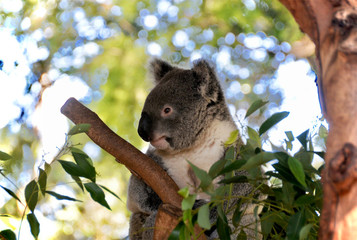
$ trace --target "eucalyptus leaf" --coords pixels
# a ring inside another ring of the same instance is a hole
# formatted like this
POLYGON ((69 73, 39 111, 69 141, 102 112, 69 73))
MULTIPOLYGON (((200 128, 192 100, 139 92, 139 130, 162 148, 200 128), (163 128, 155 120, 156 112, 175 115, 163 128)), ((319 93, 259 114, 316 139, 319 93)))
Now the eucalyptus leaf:
POLYGON ((276 159, 276 155, 274 153, 268 152, 261 152, 256 155, 250 158, 244 165, 239 168, 242 170, 248 170, 254 168, 255 168, 272 160, 276 159))
POLYGON ((68 133, 68 135, 74 135, 85 132, 89 132, 87 131, 89 130, 91 125, 90 124, 82 123, 84 124, 79 124, 74 126, 68 133))
POLYGON ((210 186, 213 180, 211 176, 205 171, 197 167, 193 164, 189 162, 189 163, 195 174, 198 178, 200 181, 200 186, 202 189, 206 189, 209 185, 210 186))
POLYGON ((221 216, 218 216, 217 223, 217 231, 220 239, 230 240, 231 239, 230 234, 230 229, 227 222, 226 216, 224 214, 224 218, 221 218, 221 216))
POLYGON ((214 178, 218 176, 219 174, 223 169, 227 161, 227 159, 225 158, 223 158, 213 164, 210 168, 208 173, 211 178, 214 178))
POLYGON ((92 162, 88 155, 83 152, 80 150, 75 148, 71 148, 71 151, 75 161, 80 168, 82 169, 86 176, 84 176, 95 182, 96 174, 96 172, 92 162))
POLYGON ((39 190, 37 182, 34 180, 33 179, 30 183, 29 182, 25 188, 25 198, 28 206, 31 211, 33 212, 37 204, 38 198, 38 194, 39 190))
POLYGON ((83 192, 84 190, 83 184, 81 180, 78 176, 72 175, 70 175, 71 177, 81 189, 83 192))
MULTIPOLYGON (((83 168, 76 164, 72 162, 62 160, 58 160, 58 161, 66 172, 71 175, 76 176, 84 177, 94 182, 95 180, 95 170, 94 173, 93 175, 93 171, 85 172, 86 168, 83 168)), ((91 165, 86 165, 86 166, 90 166, 91 165)), ((87 169, 88 171, 89 167, 87 169)))
POLYGON ((234 176, 230 178, 221 180, 219 183, 227 184, 236 183, 244 183, 248 182, 248 178, 246 176, 242 176, 239 175, 235 176, 234 176))
POLYGON ((305 180, 305 175, 303 167, 300 161, 293 157, 289 157, 288 162, 289 168, 291 172, 292 172, 294 176, 302 186, 307 187, 305 180))
POLYGON ((281 121, 289 115, 289 112, 288 112, 284 111, 286 112, 282 112, 276 113, 274 114, 270 117, 264 122, 263 123, 259 129, 259 134, 260 136, 270 129, 272 127, 281 121))
POLYGON ((200 227, 204 228, 205 229, 210 229, 211 227, 210 218, 209 214, 210 215, 209 205, 207 204, 205 204, 199 208, 198 212, 198 216, 197 221, 200 227))
POLYGON ((14 192, 9 189, 5 187, 0 185, 1 189, 2 188, 11 196, 21 203, 23 203, 21 201, 14 192))
POLYGON ((307 130, 305 131, 298 136, 297 137, 297 138, 307 152, 308 149, 307 148, 307 138, 309 131, 310 130, 307 130))
POLYGON ((91 183, 85 183, 84 185, 86 189, 90 194, 92 199, 108 209, 111 210, 111 209, 105 199, 105 195, 103 191, 98 185, 93 182, 89 182, 91 183))
POLYGON ((299 234, 299 240, 307 240, 312 227, 313 227, 313 224, 309 223, 311 224, 308 224, 302 227, 299 234))
POLYGON ((65 200, 74 201, 83 202, 81 201, 76 199, 63 195, 57 193, 52 191, 47 191, 45 192, 52 196, 56 198, 58 200, 65 200))
POLYGON ((40 225, 36 217, 33 213, 31 213, 27 215, 27 219, 29 223, 32 235, 33 235, 35 239, 38 239, 39 231, 40 233, 40 225))
POLYGON ((46 189, 47 181, 47 175, 45 171, 39 168, 39 172, 38 183, 40 187, 41 192, 44 197, 46 189))
POLYGON ((118 199, 121 200, 121 198, 116 194, 112 191, 106 187, 102 185, 99 185, 99 186, 111 194, 118 199))
POLYGON ((189 196, 183 199, 181 204, 182 208, 183 211, 188 210, 192 209, 192 208, 194 204, 196 199, 196 195, 189 195, 189 196))
POLYGON ((290 217, 288 225, 286 229, 286 233, 289 240, 299 240, 299 236, 301 228, 303 227, 306 221, 304 212, 303 210, 299 212, 290 217))
POLYGON ((293 131, 285 131, 285 133, 287 137, 290 142, 294 141, 294 136, 292 132, 293 131))
POLYGON ((13 230, 8 229, 0 231, 0 239, 9 240, 16 240, 16 234, 12 231, 13 230))
POLYGON ((183 188, 178 191, 178 194, 184 198, 187 198, 189 194, 189 189, 187 186, 183 188))
POLYGON ((239 160, 235 160, 234 162, 230 164, 225 167, 220 171, 219 175, 226 173, 228 173, 241 168, 242 166, 246 164, 247 161, 240 159, 239 160))
POLYGON ((227 141, 223 144, 226 146, 228 146, 234 144, 237 140, 239 136, 239 130, 235 130, 230 133, 230 136, 227 141))
POLYGON ((262 148, 261 147, 261 139, 257 131, 249 127, 247 127, 247 131, 248 133, 249 139, 255 143, 256 147, 262 148))
POLYGON ((246 113, 245 118, 249 117, 249 116, 257 110, 262 107, 268 103, 268 101, 264 101, 260 99, 259 99, 254 102, 253 103, 248 109, 246 113))
POLYGON ((12 156, 4 152, 0 151, 0 160, 3 160, 4 161, 12 159, 12 156))

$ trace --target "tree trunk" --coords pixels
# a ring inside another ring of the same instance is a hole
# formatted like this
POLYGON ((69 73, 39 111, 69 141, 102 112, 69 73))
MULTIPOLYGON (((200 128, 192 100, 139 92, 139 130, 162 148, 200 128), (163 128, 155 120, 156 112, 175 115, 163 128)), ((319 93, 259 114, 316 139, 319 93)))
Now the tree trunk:
POLYGON ((292 14, 303 32, 309 35, 316 46, 316 52, 318 71, 318 82, 320 101, 324 114, 329 124, 329 134, 327 142, 327 150, 325 160, 326 164, 322 176, 324 191, 324 197, 323 208, 321 216, 319 238, 324 240, 329 239, 356 239, 357 233, 357 155, 357 101, 357 0, 280 0, 292 14))

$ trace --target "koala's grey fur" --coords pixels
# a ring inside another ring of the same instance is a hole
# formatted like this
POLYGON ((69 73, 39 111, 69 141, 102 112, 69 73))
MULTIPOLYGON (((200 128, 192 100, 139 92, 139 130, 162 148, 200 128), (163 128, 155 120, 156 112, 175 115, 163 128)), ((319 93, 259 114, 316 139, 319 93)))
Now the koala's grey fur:
MULTIPOLYGON (((159 59, 154 59, 150 66, 156 85, 146 99, 139 124, 138 133, 145 140, 151 143, 147 154, 165 169, 180 188, 189 186, 192 193, 199 184, 199 180, 195 176, 188 162, 189 161, 200 168, 208 171, 212 164, 221 159, 225 152, 224 143, 236 128, 228 109, 221 87, 213 69, 203 60, 196 61, 192 69, 183 69, 173 66, 159 59)), ((131 239, 152 239, 156 213, 161 201, 154 191, 141 180, 132 175, 129 182, 128 199, 128 208, 132 213, 129 234, 131 239)), ((247 195, 251 191, 251 187, 247 185, 240 189, 241 195, 247 195)), ((209 200, 209 196, 203 193, 198 193, 198 199, 209 200)))

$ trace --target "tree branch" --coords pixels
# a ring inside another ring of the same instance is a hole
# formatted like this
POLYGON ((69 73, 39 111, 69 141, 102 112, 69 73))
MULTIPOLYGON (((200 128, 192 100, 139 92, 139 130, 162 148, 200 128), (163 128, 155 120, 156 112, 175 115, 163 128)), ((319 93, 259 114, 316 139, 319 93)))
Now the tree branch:
MULTIPOLYGON (((178 222, 178 218, 182 215, 181 210, 181 205, 182 197, 176 192, 179 190, 176 184, 166 172, 154 161, 146 155, 142 153, 129 143, 120 137, 107 127, 97 114, 88 109, 74 98, 69 98, 61 109, 62 114, 63 114, 76 124, 85 123, 92 124, 87 134, 93 141, 95 143, 117 159, 129 169, 142 178, 158 195, 166 207, 165 209, 169 208, 172 210, 165 215, 164 221, 160 216, 154 228, 160 229, 165 228, 164 234, 158 235, 155 230, 155 239, 163 239, 162 237, 166 235, 166 239, 178 222)), ((162 216, 162 214, 157 215, 162 216)))

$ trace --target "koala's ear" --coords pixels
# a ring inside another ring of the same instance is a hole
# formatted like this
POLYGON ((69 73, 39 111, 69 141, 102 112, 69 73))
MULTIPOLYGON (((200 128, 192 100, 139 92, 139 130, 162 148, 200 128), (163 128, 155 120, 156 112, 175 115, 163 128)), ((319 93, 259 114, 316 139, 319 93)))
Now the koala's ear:
POLYGON ((192 70, 194 71, 194 74, 198 84, 199 89, 203 97, 209 102, 217 102, 219 94, 220 88, 214 69, 210 66, 208 62, 204 60, 199 60, 195 62, 194 61, 194 66, 192 70))
POLYGON ((169 72, 175 68, 168 63, 162 60, 155 58, 150 63, 150 67, 149 67, 152 74, 156 83, 159 83, 162 78, 169 72))

